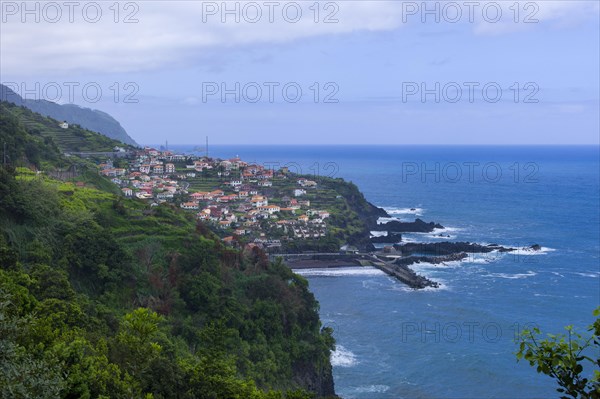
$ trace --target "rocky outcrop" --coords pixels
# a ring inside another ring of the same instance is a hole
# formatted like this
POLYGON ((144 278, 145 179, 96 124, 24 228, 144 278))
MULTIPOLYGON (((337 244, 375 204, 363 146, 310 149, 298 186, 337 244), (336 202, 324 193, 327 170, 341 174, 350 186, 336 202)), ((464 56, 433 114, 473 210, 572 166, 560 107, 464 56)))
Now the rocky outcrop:
POLYGON ((402 241, 402 235, 400 234, 395 233, 391 232, 387 232, 389 233, 385 236, 371 237, 371 242, 375 244, 376 243, 390 244, 394 244, 398 243, 402 241))
POLYGON ((295 364, 293 368, 294 372, 294 382, 305 389, 315 394, 317 398, 330 399, 340 398, 335 394, 332 370, 332 366, 328 360, 325 365, 319 366, 312 362, 304 362, 295 364))
POLYGON ((467 242, 439 242, 435 243, 408 243, 401 245, 394 245, 395 249, 401 251, 403 255, 408 255, 416 253, 423 254, 429 254, 435 256, 439 256, 463 253, 488 253, 493 251, 504 252, 508 252, 516 250, 517 248, 505 247, 495 244, 484 245, 467 242))
POLYGON ((400 233, 408 233, 412 232, 419 233, 428 233, 434 231, 434 229, 443 229, 444 227, 438 223, 430 222, 428 223, 418 218, 413 222, 408 222, 392 221, 382 224, 378 226, 380 230, 383 229, 391 232, 400 233))
POLYGON ((399 258, 393 262, 397 265, 408 266, 417 263, 423 263, 440 264, 446 262, 455 261, 459 261, 469 256, 463 252, 454 254, 442 256, 410 256, 399 258))

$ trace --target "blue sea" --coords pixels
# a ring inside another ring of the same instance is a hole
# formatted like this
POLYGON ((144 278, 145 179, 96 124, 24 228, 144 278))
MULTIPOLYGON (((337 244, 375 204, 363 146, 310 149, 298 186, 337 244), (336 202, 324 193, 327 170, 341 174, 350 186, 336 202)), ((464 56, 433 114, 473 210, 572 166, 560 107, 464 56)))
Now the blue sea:
POLYGON ((599 148, 591 146, 502 146, 213 146, 210 155, 227 158, 239 155, 242 159, 277 166, 287 165, 305 173, 341 177, 356 183, 368 200, 401 220, 413 220, 417 217, 442 224, 446 228, 433 234, 405 234, 404 240, 419 242, 455 240, 523 247, 539 243, 543 250, 536 253, 524 249, 516 254, 487 254, 440 266, 423 264, 414 267, 418 272, 442 284, 442 288, 414 291, 374 269, 352 267, 340 269, 302 271, 321 306, 320 311, 324 324, 333 327, 338 347, 332 357, 336 392, 344 398, 558 398, 554 381, 523 362, 516 362, 515 334, 534 325, 546 332, 560 333, 565 325, 574 324, 582 333, 592 321, 592 311, 600 302, 600 227, 599 148))

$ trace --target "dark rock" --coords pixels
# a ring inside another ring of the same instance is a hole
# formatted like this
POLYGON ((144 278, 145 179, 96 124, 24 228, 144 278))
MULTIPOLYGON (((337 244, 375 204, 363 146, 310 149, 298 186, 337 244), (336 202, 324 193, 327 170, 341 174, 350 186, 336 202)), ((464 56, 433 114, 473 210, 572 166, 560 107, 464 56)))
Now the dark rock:
POLYGON ((371 242, 373 243, 394 244, 398 243, 402 241, 402 237, 401 234, 391 233, 393 232, 388 232, 387 236, 373 237, 371 237, 371 242))
POLYGON ((393 264, 407 266, 417 263, 423 263, 440 264, 446 262, 454 261, 458 261, 468 257, 466 253, 462 252, 462 253, 453 254, 442 256, 411 256, 399 258, 395 260, 393 264))
POLYGON ((435 243, 408 243, 401 245, 395 245, 394 247, 405 255, 418 254, 425 254, 435 256, 440 256, 463 253, 488 253, 493 251, 506 252, 514 251, 516 249, 500 246, 495 244, 485 245, 467 242, 439 242, 435 243))
POLYGON ((531 248, 531 249, 535 251, 539 251, 541 250, 541 246, 539 244, 535 244, 529 247, 531 248))
POLYGON ((391 221, 381 225, 379 227, 383 226, 385 230, 398 233, 413 232, 427 233, 432 232, 435 228, 440 229, 444 228, 442 225, 431 222, 428 223, 418 218, 413 222, 409 222, 391 221))

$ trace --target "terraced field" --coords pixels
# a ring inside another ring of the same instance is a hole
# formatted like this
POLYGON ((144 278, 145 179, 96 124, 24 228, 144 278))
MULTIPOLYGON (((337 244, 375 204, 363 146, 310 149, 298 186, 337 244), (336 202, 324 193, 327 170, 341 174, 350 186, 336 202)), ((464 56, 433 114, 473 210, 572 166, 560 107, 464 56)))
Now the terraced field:
POLYGON ((24 108, 17 108, 15 112, 29 133, 51 140, 64 152, 107 151, 112 151, 115 146, 124 146, 123 144, 94 132, 89 131, 76 125, 71 125, 66 129, 61 128, 58 121, 32 112, 24 108))

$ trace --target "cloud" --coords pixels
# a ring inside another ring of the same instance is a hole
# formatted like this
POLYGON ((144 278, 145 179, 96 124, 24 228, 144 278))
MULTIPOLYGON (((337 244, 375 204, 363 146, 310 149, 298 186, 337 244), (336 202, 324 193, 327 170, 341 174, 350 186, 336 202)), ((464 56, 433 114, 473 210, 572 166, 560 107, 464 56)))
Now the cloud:
POLYGON ((113 3, 100 2, 100 13, 93 7, 84 8, 85 2, 70 15, 66 6, 59 10, 62 16, 55 22, 56 12, 38 5, 37 16, 40 22, 35 22, 36 15, 24 13, 20 3, 10 2, 12 9, 2 2, 2 23, 0 41, 2 52, 0 66, 6 74, 27 73, 120 72, 140 71, 185 64, 215 50, 255 44, 284 43, 304 38, 348 33, 363 30, 384 30, 399 27, 399 6, 390 1, 356 2, 321 2, 319 7, 314 7, 314 2, 273 2, 279 6, 271 6, 268 2, 236 1, 230 2, 148 1, 131 3, 118 3, 136 5, 116 14, 113 3), (128 17, 139 22, 124 23, 128 17))
MULTIPOLYGON (((269 6, 269 1, 189 1, 80 2, 72 9, 64 5, 70 2, 30 2, 28 12, 23 9, 25 2, 1 1, 0 47, 1 51, 0 65, 3 75, 33 76, 47 74, 68 76, 75 73, 114 73, 135 72, 189 65, 200 59, 204 65, 214 65, 220 54, 238 47, 266 44, 283 44, 303 39, 329 35, 343 35, 363 31, 385 31, 422 25, 423 1, 321 1, 316 8, 313 1, 275 1, 276 6, 269 6), (407 9, 418 7, 417 14, 407 15, 407 9), (47 4, 59 5, 57 10, 47 4)), ((528 2, 522 1, 519 19, 523 19, 533 11, 540 23, 532 24, 514 23, 512 11, 508 9, 514 2, 479 2, 474 14, 476 19, 471 23, 465 14, 458 25, 443 21, 435 26, 435 30, 465 28, 479 35, 502 34, 540 26, 549 23, 553 26, 571 26, 598 16, 598 3, 590 1, 550 1, 528 2), (503 19, 497 23, 490 23, 482 17, 482 7, 489 3, 503 4, 503 19)), ((441 10, 446 2, 428 2, 438 4, 441 10)))
POLYGON ((520 0, 515 2, 487 1, 481 3, 480 11, 475 13, 476 20, 474 33, 480 35, 492 35, 507 34, 537 28, 565 28, 577 26, 586 21, 598 21, 600 7, 597 1, 561 0, 527 1, 520 0), (501 17, 497 17, 496 9, 500 9, 501 17))

